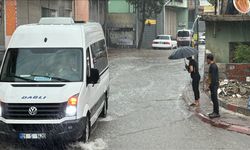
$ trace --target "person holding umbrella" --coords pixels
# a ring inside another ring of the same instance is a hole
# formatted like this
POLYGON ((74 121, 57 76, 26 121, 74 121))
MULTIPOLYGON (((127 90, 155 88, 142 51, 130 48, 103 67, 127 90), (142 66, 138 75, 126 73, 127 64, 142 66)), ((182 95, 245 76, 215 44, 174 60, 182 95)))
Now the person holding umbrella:
POLYGON ((199 89, 200 77, 201 79, 199 72, 198 63, 191 57, 187 57, 187 58, 189 61, 189 65, 185 65, 185 66, 187 70, 190 74, 192 79, 192 87, 194 94, 195 99, 193 103, 189 106, 193 106, 197 107, 201 104, 199 103, 200 97, 200 93, 199 89))
POLYGON ((192 85, 195 98, 195 101, 190 105, 193 106, 199 106, 200 103, 199 102, 200 97, 199 86, 200 76, 199 72, 198 63, 193 59, 192 58, 193 55, 197 55, 198 53, 198 51, 194 48, 187 46, 183 46, 185 47, 180 47, 173 52, 168 58, 171 59, 175 60, 176 59, 183 59, 184 57, 184 62, 186 57, 189 61, 189 66, 188 64, 187 66, 185 61, 185 66, 189 73, 190 73, 192 80, 192 85))

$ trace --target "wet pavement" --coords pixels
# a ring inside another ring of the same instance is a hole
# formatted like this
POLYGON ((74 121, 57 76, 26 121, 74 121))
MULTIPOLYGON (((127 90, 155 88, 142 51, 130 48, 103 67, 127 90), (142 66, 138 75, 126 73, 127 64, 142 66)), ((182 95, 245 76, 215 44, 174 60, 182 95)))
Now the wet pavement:
MULTIPOLYGON (((111 90, 109 104, 108 117, 104 119, 99 119, 93 132, 89 143, 86 144, 78 142, 67 145, 67 149, 88 150, 99 150, 103 149, 112 150, 163 150, 167 149, 174 150, 180 150, 185 149, 194 150, 205 149, 203 150, 226 149, 240 149, 244 150, 250 147, 249 136, 227 131, 213 127, 200 121, 188 108, 182 98, 182 92, 187 84, 191 81, 188 74, 184 69, 184 60, 168 60, 168 57, 172 51, 160 50, 111 50, 110 56, 111 90)), ((0 149, 17 149, 18 146, 11 147, 10 144, 1 144, 0 149)), ((21 147, 20 149, 35 149, 33 148, 21 147)))
POLYGON ((187 110, 187 107, 183 101, 181 94, 185 86, 190 80, 189 75, 183 70, 184 66, 183 60, 171 61, 167 59, 171 51, 119 51, 110 54, 111 62, 111 91, 109 115, 107 120, 99 121, 97 127, 92 136, 91 141, 98 139, 102 141, 101 147, 105 142, 106 149, 117 150, 153 150, 151 149, 159 150, 172 149, 170 150, 195 149, 233 149, 247 149, 250 145, 249 141, 250 137, 248 136, 215 128, 200 121, 194 114, 187 110))

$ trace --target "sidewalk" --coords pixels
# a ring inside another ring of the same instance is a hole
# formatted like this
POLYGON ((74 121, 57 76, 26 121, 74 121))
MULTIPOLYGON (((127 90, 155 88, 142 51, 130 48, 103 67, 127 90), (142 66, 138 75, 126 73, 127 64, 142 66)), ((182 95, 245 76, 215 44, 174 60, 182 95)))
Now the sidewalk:
MULTIPOLYGON (((229 130, 229 131, 233 131, 244 134, 250 135, 250 117, 249 117, 235 113, 228 111, 220 107, 220 113, 221 117, 220 118, 210 119, 207 114, 212 112, 213 106, 208 96, 201 90, 200 93, 201 91, 200 107, 189 107, 189 110, 194 112, 196 116, 198 116, 202 121, 210 124, 216 127, 217 127, 229 130)), ((183 97, 185 101, 188 105, 192 103, 194 98, 192 89, 191 84, 190 84, 186 86, 184 91, 183 93, 183 97)))
MULTIPOLYGON (((194 112, 196 116, 202 120, 204 122, 212 125, 213 126, 225 129, 230 131, 234 131, 240 133, 250 135, 250 117, 245 116, 231 111, 229 111, 221 107, 220 108, 220 113, 221 117, 220 118, 210 119, 207 115, 213 111, 213 106, 210 99, 207 94, 203 91, 202 84, 200 86, 200 107, 196 108, 197 107, 189 107, 189 110, 194 112)), ((188 106, 194 101, 194 97, 191 85, 191 83, 190 82, 185 88, 182 95, 184 99, 188 106)), ((199 51, 199 68, 202 79, 201 80, 202 82, 204 75, 204 71, 205 53, 205 49, 203 46, 199 51)), ((219 101, 220 105, 224 105, 219 101)))

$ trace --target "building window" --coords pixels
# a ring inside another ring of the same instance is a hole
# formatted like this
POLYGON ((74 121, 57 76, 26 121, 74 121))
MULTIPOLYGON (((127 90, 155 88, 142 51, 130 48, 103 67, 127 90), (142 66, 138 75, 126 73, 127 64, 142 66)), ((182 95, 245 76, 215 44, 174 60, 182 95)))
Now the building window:
POLYGON ((73 17, 72 12, 73 11, 69 9, 65 9, 64 12, 64 17, 73 17))
POLYGON ((174 1, 179 2, 183 3, 183 0, 176 0, 174 1))
POLYGON ((58 14, 56 10, 43 7, 42 8, 42 17, 57 17, 58 15, 58 14))
POLYGON ((127 2, 126 0, 109 0, 108 5, 108 12, 111 13, 134 13, 134 7, 128 3, 127 2))

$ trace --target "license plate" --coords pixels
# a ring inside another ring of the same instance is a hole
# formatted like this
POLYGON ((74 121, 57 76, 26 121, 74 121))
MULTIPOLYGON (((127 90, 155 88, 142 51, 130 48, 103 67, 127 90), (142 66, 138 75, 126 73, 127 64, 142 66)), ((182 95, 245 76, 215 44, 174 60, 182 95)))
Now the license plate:
POLYGON ((26 139, 46 139, 46 133, 19 133, 19 139, 23 140, 26 139))

